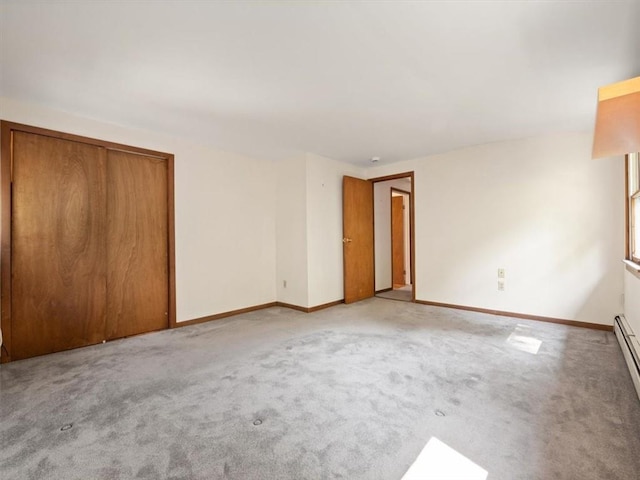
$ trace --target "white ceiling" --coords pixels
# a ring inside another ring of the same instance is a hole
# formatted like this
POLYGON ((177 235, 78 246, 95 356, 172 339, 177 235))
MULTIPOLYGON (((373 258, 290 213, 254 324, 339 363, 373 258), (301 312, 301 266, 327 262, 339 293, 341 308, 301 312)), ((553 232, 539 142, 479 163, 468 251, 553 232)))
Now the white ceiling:
POLYGON ((598 86, 640 75, 640 1, 474 1, 374 2, 276 1, 254 2, 174 1, 0 1, 0 58, 1 62, 0 95, 39 104, 127 126, 172 133, 259 158, 278 159, 300 152, 310 152, 361 165, 380 155, 382 164, 471 145, 557 132, 592 130, 598 86))

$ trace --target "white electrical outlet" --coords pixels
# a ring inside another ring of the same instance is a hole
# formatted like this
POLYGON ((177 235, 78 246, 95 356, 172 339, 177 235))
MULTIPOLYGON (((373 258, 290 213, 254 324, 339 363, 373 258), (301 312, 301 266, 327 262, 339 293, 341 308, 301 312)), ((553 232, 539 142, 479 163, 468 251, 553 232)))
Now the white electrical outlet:
POLYGON ((283 287, 286 288, 287 286, 287 281, 285 280, 283 280, 283 287))
POLYGON ((503 291, 505 290, 505 286, 504 281, 500 281, 499 279, 498 284, 498 291, 503 291))
POLYGON ((498 278, 505 278, 505 269, 501 268, 499 268, 497 272, 498 272, 498 278))

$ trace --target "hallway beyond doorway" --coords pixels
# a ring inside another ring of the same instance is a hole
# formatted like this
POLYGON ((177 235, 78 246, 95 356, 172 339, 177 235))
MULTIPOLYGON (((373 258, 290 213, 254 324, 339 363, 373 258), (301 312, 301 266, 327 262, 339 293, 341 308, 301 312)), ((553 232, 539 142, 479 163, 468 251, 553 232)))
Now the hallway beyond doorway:
POLYGON ((376 293, 376 297, 387 299, 400 301, 411 302, 412 300, 412 285, 407 285, 389 290, 376 293))

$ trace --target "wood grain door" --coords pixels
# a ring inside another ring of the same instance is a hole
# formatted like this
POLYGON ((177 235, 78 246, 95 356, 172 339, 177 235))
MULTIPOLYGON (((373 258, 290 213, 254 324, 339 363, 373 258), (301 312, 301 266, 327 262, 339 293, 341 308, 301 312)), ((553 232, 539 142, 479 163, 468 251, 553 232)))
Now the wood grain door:
POLYGON ((110 150, 108 154, 107 239, 107 339, 119 338, 145 332, 168 328, 168 228, 167 205, 167 160, 133 153, 110 150))
POLYGON ((101 342, 104 336, 106 313, 106 250, 104 217, 106 212, 106 149, 97 146, 23 132, 13 132, 12 238, 11 263, 12 280, 11 327, 12 359, 20 359, 101 342))
POLYGON ((405 272, 405 251, 404 228, 404 207, 403 196, 391 196, 391 232, 392 254, 392 279, 393 287, 402 286, 406 285, 405 272))
POLYGON ((373 213, 373 184, 366 180, 344 176, 343 181, 343 248, 344 270, 344 297, 345 303, 350 303, 374 296, 374 236, 373 213))

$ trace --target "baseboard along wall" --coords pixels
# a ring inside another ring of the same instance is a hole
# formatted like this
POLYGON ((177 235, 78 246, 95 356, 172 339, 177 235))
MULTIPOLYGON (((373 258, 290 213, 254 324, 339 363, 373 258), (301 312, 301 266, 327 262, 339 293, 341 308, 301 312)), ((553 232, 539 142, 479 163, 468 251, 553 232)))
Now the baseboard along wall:
POLYGON ((307 313, 311 313, 344 303, 344 299, 341 299, 336 301, 311 307, 304 307, 292 304, 281 302, 272 302, 253 306, 235 310, 220 313, 190 320, 178 322, 170 328, 175 328, 203 323, 241 314, 260 310, 273 307, 283 307, 307 313))
POLYGON ((415 303, 432 306, 477 312, 500 316, 511 317, 566 325, 584 328, 607 331, 613 331, 613 325, 608 325, 585 322, 580 321, 541 316, 518 313, 488 309, 459 305, 419 300, 415 299, 415 303))
MULTIPOLYGON (((607 325, 541 316, 496 310, 461 305, 451 304, 421 300, 417 299, 413 302, 424 305, 463 310, 502 316, 553 323, 605 331, 614 331, 613 325, 607 325)), ((175 328, 207 322, 273 307, 280 307, 287 308, 306 313, 311 313, 338 305, 344 303, 343 299, 311 307, 304 307, 283 302, 272 302, 230 311, 176 323, 170 328, 175 328)))

